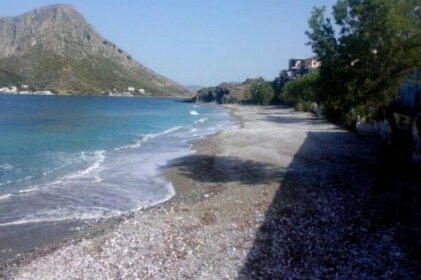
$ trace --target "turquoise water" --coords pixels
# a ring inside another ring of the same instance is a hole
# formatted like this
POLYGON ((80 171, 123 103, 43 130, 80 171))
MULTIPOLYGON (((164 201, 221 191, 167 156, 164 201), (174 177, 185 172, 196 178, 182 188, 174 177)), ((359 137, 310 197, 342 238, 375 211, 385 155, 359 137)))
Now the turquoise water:
POLYGON ((134 209, 165 201, 174 194, 173 186, 161 177, 159 171, 169 160, 192 153, 191 146, 192 141, 234 125, 227 113, 221 109, 180 102, 174 99, 150 98, 33 96, 12 95, 0 95, 0 226, 72 219, 93 219, 115 215, 134 209))

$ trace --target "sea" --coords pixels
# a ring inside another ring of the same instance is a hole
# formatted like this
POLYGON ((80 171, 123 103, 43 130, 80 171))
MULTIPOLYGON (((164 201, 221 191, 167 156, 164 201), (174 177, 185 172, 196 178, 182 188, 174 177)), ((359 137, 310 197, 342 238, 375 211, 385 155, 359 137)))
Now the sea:
POLYGON ((224 108, 182 102, 178 99, 127 97, 49 96, 19 95, 11 95, 1 94, 0 99, 0 228, 37 223, 73 220, 95 220, 115 216, 133 210, 140 209, 166 201, 174 195, 174 189, 171 183, 162 176, 161 171, 170 160, 193 154, 192 145, 194 141, 236 125, 224 108))

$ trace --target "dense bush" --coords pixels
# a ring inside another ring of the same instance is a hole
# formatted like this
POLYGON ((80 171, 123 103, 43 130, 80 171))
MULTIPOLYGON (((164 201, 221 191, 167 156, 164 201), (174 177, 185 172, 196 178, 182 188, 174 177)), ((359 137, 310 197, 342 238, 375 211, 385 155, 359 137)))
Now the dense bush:
POLYGON ((309 74, 287 82, 285 84, 280 95, 281 100, 285 103, 289 105, 293 106, 298 110, 305 111, 309 111, 312 103, 316 101, 316 96, 318 88, 318 82, 319 76, 318 72, 314 72, 309 74))
POLYGON ((274 96, 274 92, 272 86, 270 82, 267 82, 262 79, 259 79, 253 87, 252 85, 251 91, 253 99, 254 102, 261 105, 268 105, 272 100, 274 96))
POLYGON ((274 93, 274 96, 271 102, 275 104, 282 103, 281 96, 282 90, 285 84, 289 81, 290 77, 289 78, 287 70, 282 70, 279 75, 279 76, 274 79, 271 83, 274 93))

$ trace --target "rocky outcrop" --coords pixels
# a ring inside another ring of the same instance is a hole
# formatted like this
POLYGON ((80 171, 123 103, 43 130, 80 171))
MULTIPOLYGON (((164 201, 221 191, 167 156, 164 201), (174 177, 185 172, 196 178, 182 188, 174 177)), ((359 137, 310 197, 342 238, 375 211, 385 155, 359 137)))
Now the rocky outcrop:
POLYGON ((242 83, 222 83, 215 87, 209 87, 199 90, 195 97, 193 99, 194 102, 214 102, 219 104, 232 103, 245 103, 250 102, 252 98, 251 94, 251 90, 252 86, 256 83, 257 79, 248 79, 242 83))
POLYGON ((92 26, 88 24, 82 15, 72 5, 53 5, 34 10, 16 17, 0 18, 0 85, 25 84, 34 89, 39 90, 49 89, 61 93, 90 93, 95 94, 113 91, 127 91, 128 87, 142 89, 146 92, 154 95, 177 96, 188 96, 189 94, 183 87, 148 69, 136 61, 127 53, 115 44, 100 36, 92 26))
POLYGON ((195 101, 206 102, 215 102, 220 104, 224 103, 228 103, 228 101, 230 98, 230 90, 227 86, 220 85, 216 87, 209 87, 199 90, 195 98, 195 101))

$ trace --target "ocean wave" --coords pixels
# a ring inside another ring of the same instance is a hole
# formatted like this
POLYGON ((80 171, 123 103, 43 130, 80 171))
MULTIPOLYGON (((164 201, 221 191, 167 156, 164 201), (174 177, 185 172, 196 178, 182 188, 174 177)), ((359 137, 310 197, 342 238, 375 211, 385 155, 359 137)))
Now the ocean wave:
POLYGON ((144 139, 139 139, 141 140, 137 140, 135 143, 121 146, 114 149, 116 151, 118 151, 126 149, 132 149, 140 147, 144 141, 144 139))
POLYGON ((0 227, 15 226, 27 224, 47 223, 56 222, 70 221, 77 220, 98 220, 104 218, 108 218, 120 215, 123 213, 117 210, 112 210, 102 207, 90 207, 92 208, 80 209, 66 209, 51 211, 37 213, 42 217, 36 217, 36 216, 20 219, 13 221, 2 223, 0 223, 0 227))
MULTIPOLYGON (((197 137, 198 135, 198 130, 197 128, 193 128, 189 131, 191 132, 193 137, 197 137)), ((183 143, 186 143, 188 141, 193 140, 195 139, 193 138, 191 139, 185 139, 183 140, 188 140, 183 143)))
MULTIPOLYGON (((164 202, 168 200, 176 194, 175 190, 172 183, 171 182, 167 182, 166 185, 168 191, 168 195, 162 199, 160 200, 150 201, 147 203, 143 203, 131 211, 136 211, 143 210, 148 208, 159 204, 164 202)), ((162 183, 164 183, 163 181, 162 183)))
POLYGON ((0 186, 6 185, 14 183, 20 183, 25 182, 33 178, 32 176, 28 176, 17 180, 12 181, 14 180, 9 180, 5 182, 1 183, 0 182, 0 186))
MULTIPOLYGON (((0 227, 14 226, 26 224, 33 223, 37 223, 46 222, 46 220, 42 219, 36 219, 32 220, 22 219, 23 220, 18 220, 10 222, 2 223, 0 223, 0 227)), ((63 221, 66 219, 56 219, 51 222, 56 221, 63 221)))
POLYGON ((195 116, 200 114, 197 112, 198 111, 193 110, 189 112, 191 114, 189 115, 194 115, 195 116))
POLYGON ((208 120, 210 118, 201 118, 198 120, 194 121, 195 124, 202 123, 208 120))
POLYGON ((155 138, 175 131, 180 129, 184 127, 185 126, 178 126, 165 130, 164 131, 152 134, 142 134, 142 138, 141 139, 136 141, 135 143, 122 146, 118 147, 113 150, 117 151, 127 149, 136 148, 140 147, 145 142, 155 138))
MULTIPOLYGON (((90 175, 95 171, 96 171, 100 170, 101 166, 101 165, 104 161, 106 157, 105 152, 104 150, 101 150, 90 153, 82 152, 80 157, 85 161, 91 161, 90 165, 85 169, 72 174, 66 176, 60 180, 56 181, 56 183, 62 183, 64 178, 64 180, 69 180, 78 179, 90 175)), ((98 176, 93 176, 94 180, 94 182, 100 182, 101 178, 98 176)))
POLYGON ((0 186, 6 185, 12 183, 12 181, 10 180, 7 181, 2 183, 0 183, 0 186))
POLYGON ((33 188, 32 188, 20 190, 14 193, 10 193, 2 195, 0 195, 0 200, 3 200, 8 199, 12 197, 17 195, 24 194, 32 192, 39 190, 39 189, 35 187, 33 188))
POLYGON ((10 172, 15 169, 14 166, 6 162, 7 163, 4 163, 0 164, 0 171, 3 172, 10 172))
POLYGON ((106 158, 104 150, 102 150, 94 152, 94 156, 93 157, 94 159, 92 164, 87 168, 79 173, 80 176, 86 175, 90 173, 95 170, 99 169, 100 166, 106 158))
POLYGON ((33 192, 39 190, 39 188, 35 187, 31 188, 25 189, 22 190, 19 190, 18 193, 21 194, 33 192))
MULTIPOLYGON (((81 161, 83 157, 79 155, 80 156, 75 156, 74 154, 59 152, 58 152, 49 156, 48 158, 53 161, 58 163, 62 163, 55 167, 51 167, 47 170, 44 170, 42 173, 43 176, 46 176, 55 172, 56 172, 81 161)), ((86 161, 86 156, 85 159, 86 161)))
POLYGON ((10 194, 0 195, 0 200, 2 200, 10 198, 12 195, 13 194, 8 193, 10 194))
POLYGON ((148 134, 155 137, 167 134, 175 131, 180 129, 184 127, 185 126, 178 126, 171 128, 155 134, 148 134))

